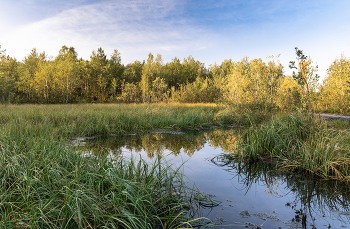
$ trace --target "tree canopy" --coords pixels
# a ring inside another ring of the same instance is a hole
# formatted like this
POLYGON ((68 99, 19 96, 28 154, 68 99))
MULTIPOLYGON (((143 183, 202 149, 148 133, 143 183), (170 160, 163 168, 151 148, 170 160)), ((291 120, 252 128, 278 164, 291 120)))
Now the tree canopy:
POLYGON ((34 47, 21 63, 8 55, 0 47, 0 102, 5 103, 42 103, 113 102, 143 102, 147 103, 160 102, 228 102, 234 104, 245 104, 252 103, 270 105, 285 109, 293 109, 307 107, 324 110, 329 109, 340 112, 350 112, 349 108, 350 98, 350 60, 343 56, 335 61, 328 69, 323 85, 319 84, 319 77, 316 73, 318 66, 313 66, 311 58, 304 55, 302 50, 295 48, 297 61, 291 61, 289 67, 295 70, 291 76, 284 75, 283 67, 278 60, 279 55, 271 57, 267 64, 261 58, 251 60, 247 57, 243 57, 240 61, 225 60, 220 64, 215 63, 208 66, 190 56, 181 60, 175 56, 170 62, 164 63, 161 54, 154 55, 149 53, 147 60, 141 61, 137 60, 126 65, 122 63, 121 54, 116 48, 109 57, 101 47, 92 52, 89 60, 78 59, 78 54, 74 47, 62 46, 55 58, 48 58, 45 52, 39 53, 34 47))

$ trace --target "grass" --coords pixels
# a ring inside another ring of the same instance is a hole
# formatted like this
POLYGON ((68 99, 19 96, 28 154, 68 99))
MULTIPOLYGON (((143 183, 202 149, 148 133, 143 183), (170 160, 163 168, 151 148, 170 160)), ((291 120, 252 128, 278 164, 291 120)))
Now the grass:
MULTIPOLYGON (((199 200, 202 204, 214 205, 212 201, 185 185, 184 178, 177 168, 162 160, 156 160, 151 166, 141 159, 127 161, 122 158, 111 162, 107 156, 108 152, 99 157, 84 157, 73 148, 66 147, 66 142, 76 136, 103 135, 130 132, 136 132, 158 128, 185 129, 200 129, 207 126, 233 123, 251 126, 234 147, 237 156, 251 161, 255 161, 270 157, 277 158, 285 168, 304 171, 326 179, 350 180, 349 168, 350 136, 343 123, 333 123, 327 124, 323 121, 300 115, 293 115, 271 118, 276 112, 266 108, 262 109, 257 106, 240 107, 220 106, 213 104, 84 104, 70 105, 0 105, 0 228, 167 228, 190 227, 201 221, 192 217, 189 213, 193 200, 199 200), (256 128, 257 122, 262 124, 256 128)), ((222 138, 218 134, 219 144, 236 143, 236 138, 222 138)))
MULTIPOLYGON (((183 214, 191 207, 187 201, 190 189, 183 185, 183 177, 179 172, 161 160, 155 161, 152 166, 139 159, 137 163, 133 160, 127 161, 120 159, 113 163, 104 158, 96 158, 82 157, 75 152, 67 151, 63 148, 52 150, 46 148, 38 152, 33 150, 23 153, 15 153, 9 155, 9 151, 2 151, 0 158, 2 167, 1 178, 0 228, 7 228, 92 228, 175 228, 191 220, 183 214)), ((40 142, 41 146, 47 145, 40 142)))
POLYGON ((265 122, 269 121, 273 117, 282 113, 280 109, 272 104, 258 103, 249 103, 245 104, 226 104, 226 109, 220 110, 217 115, 220 119, 230 123, 234 123, 240 125, 247 126, 258 125, 265 122))
POLYGON ((162 160, 156 160, 151 166, 141 159, 127 161, 122 158, 112 161, 107 158, 108 151, 101 157, 83 157, 75 149, 66 147, 66 142, 74 136, 82 136, 146 130, 154 128, 200 128, 214 123, 221 124, 218 120, 214 121, 216 113, 222 108, 212 104, 192 105, 175 104, 171 105, 158 104, 152 105, 115 105, 86 104, 82 105, 38 105, 0 106, 0 228, 167 228, 190 227, 194 224, 203 222, 186 213, 192 208, 191 200, 200 198, 202 202, 213 203, 208 198, 195 192, 184 184, 184 177, 177 168, 162 160))
POLYGON ((26 126, 38 133, 42 133, 47 127, 61 135, 67 136, 78 135, 93 135, 144 130, 156 128, 172 128, 176 129, 187 128, 195 129, 215 124, 222 124, 226 122, 215 117, 220 110, 226 109, 213 104, 115 104, 79 104, 77 105, 22 105, 0 106, 0 124, 11 125, 15 125, 20 124, 20 128, 26 126))
POLYGON ((331 120, 327 122, 327 126, 331 128, 342 130, 350 129, 350 123, 349 121, 341 120, 331 120))
POLYGON ((250 161, 258 161, 263 159, 272 158, 278 159, 279 163, 290 170, 304 171, 324 179, 335 179, 339 180, 350 181, 350 135, 349 130, 341 130, 333 128, 324 121, 312 117, 299 114, 293 114, 273 119, 271 121, 256 127, 249 128, 239 141, 238 146, 238 150, 235 156, 250 161))

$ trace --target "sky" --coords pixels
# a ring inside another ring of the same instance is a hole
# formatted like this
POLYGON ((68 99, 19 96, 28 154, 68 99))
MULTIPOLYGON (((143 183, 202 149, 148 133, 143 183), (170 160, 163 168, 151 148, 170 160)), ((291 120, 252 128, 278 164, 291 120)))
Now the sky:
POLYGON ((45 51, 48 57, 55 57, 62 46, 74 47, 80 57, 89 61, 92 51, 102 47, 109 59, 115 48, 121 53, 122 63, 126 65, 136 60, 141 61, 147 59, 149 53, 162 55, 164 64, 176 57, 182 60, 190 55, 208 66, 215 63, 219 64, 227 58, 237 62, 247 55, 250 59, 261 58, 265 63, 273 59, 267 57, 280 55, 275 61, 279 61, 284 67, 285 74, 292 74, 287 63, 296 60, 295 49, 296 46, 313 59, 314 65, 318 65, 321 78, 325 78, 327 68, 342 55, 350 58, 350 0, 127 0, 15 0, 0 0, 0 41, 1 49, 6 50, 6 54, 22 62, 34 47, 40 52, 45 51))

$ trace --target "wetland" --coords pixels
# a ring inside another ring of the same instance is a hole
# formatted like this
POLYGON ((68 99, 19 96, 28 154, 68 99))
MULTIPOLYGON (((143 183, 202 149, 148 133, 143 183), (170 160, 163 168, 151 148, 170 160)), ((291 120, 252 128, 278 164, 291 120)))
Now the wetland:
POLYGON ((207 104, 79 104, 57 105, 0 105, 0 228, 182 228, 186 227, 215 228, 337 228, 348 227, 350 145, 348 125, 338 121, 330 124, 298 114, 281 114, 264 109, 258 111, 225 105, 207 104))
POLYGON ((117 160, 121 157, 130 158, 142 158, 149 163, 161 157, 176 167, 180 167, 183 174, 187 177, 186 185, 211 198, 218 203, 212 206, 192 203, 197 206, 188 213, 197 218, 204 217, 207 224, 199 228, 345 228, 350 226, 349 221, 350 213, 348 209, 350 202, 350 189, 340 181, 327 181, 313 178, 304 174, 296 174, 284 169, 275 162, 262 162, 250 163, 229 159, 223 155, 233 153, 237 148, 238 133, 243 130, 235 128, 213 128, 199 131, 154 130, 149 132, 122 134, 84 138, 77 138, 69 143, 69 147, 74 147, 86 157, 96 157, 108 153, 109 160, 117 160))

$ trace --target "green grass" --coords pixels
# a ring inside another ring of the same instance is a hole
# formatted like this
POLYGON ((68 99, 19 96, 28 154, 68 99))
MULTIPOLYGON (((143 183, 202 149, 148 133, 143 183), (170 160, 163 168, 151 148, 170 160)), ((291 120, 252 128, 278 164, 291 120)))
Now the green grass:
POLYGON ((275 106, 270 104, 260 103, 250 103, 246 104, 226 104, 226 109, 220 110, 217 115, 217 117, 229 123, 233 123, 245 126, 259 125, 260 124, 266 122, 270 120, 275 116, 279 116, 282 112, 279 108, 275 106))
POLYGON ((82 136, 146 130, 154 128, 199 128, 216 123, 220 125, 220 121, 214 121, 216 113, 222 108, 212 104, 192 105, 175 104, 171 105, 158 104, 152 105, 111 105, 86 104, 82 105, 38 105, 0 106, 0 228, 176 228, 180 226, 187 227, 200 222, 187 213, 192 206, 191 200, 200 198, 202 202, 212 203, 210 200, 185 185, 184 176, 170 164, 162 160, 157 160, 151 166, 141 159, 131 161, 121 158, 114 161, 108 160, 107 156, 97 157, 82 157, 80 152, 66 146, 66 142, 74 136, 82 136))
MULTIPOLYGON (((112 163, 106 157, 102 158, 81 157, 78 153, 65 150, 63 147, 52 149, 44 147, 40 150, 31 150, 21 153, 17 152, 3 151, 0 156, 0 162, 2 166, 1 176, 0 228, 22 228, 20 227, 44 228, 174 228, 193 219, 185 217, 184 213, 191 207, 188 200, 191 190, 184 185, 182 175, 176 170, 163 161, 155 161, 153 165, 149 165, 141 160, 136 160, 127 161, 120 159, 112 163)), ((40 146, 51 146, 42 142, 40 146)))
POLYGON ((341 130, 328 127, 326 121, 299 114, 292 114, 290 115, 273 119, 269 122, 256 127, 249 128, 245 134, 241 136, 238 146, 237 156, 246 160, 252 161, 256 161, 269 158, 275 158, 279 159, 279 163, 286 168, 293 170, 305 171, 319 177, 326 179, 334 179, 350 181, 350 134, 348 130, 341 130))
POLYGON ((41 133, 47 129, 55 131, 58 134, 66 136, 79 135, 92 135, 145 130, 156 128, 176 128, 174 129, 189 128, 195 129, 215 124, 221 124, 225 122, 220 119, 216 118, 218 111, 226 109, 213 104, 84 104, 80 105, 22 105, 0 106, 0 125, 15 125, 20 124, 20 128, 27 126, 30 127, 31 131, 41 133))

